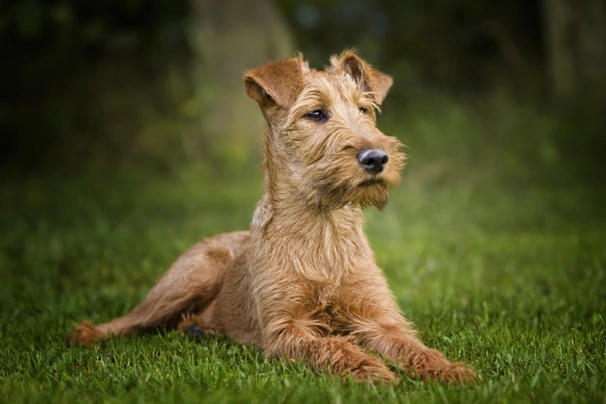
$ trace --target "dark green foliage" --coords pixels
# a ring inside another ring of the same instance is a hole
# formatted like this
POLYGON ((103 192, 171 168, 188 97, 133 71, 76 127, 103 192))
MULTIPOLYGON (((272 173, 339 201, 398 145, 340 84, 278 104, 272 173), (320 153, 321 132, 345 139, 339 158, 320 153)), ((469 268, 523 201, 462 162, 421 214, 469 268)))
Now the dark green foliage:
MULTIPOLYGON (((195 23, 190 2, 150 1, 133 0, 104 2, 15 0, 9 1, 0 17, 0 42, 7 63, 0 64, 0 165, 15 167, 21 172, 59 166, 71 169, 137 162, 165 170, 185 160, 213 159, 210 151, 218 147, 205 126, 214 97, 202 74, 191 65, 205 66, 205 60, 194 60, 197 53, 187 23, 195 23)), ((505 90, 507 99, 514 98, 532 113, 552 113, 560 117, 553 124, 558 130, 552 139, 532 139, 543 159, 553 159, 558 153, 584 168, 574 174, 599 180, 605 162, 596 152, 604 147, 604 93, 597 84, 579 90, 579 95, 564 105, 544 106, 549 93, 544 20, 540 1, 484 2, 475 0, 455 1, 446 0, 432 1, 318 0, 309 2, 278 1, 275 5, 287 20, 298 47, 316 68, 326 64, 327 55, 355 46, 365 58, 396 79, 389 96, 400 114, 414 115, 428 98, 432 104, 436 93, 478 98, 482 104, 485 95, 505 90)), ((220 148, 221 158, 244 159, 245 152, 233 146, 231 153, 220 148)), ((494 158, 493 151, 485 150, 481 158, 494 158)))
POLYGON ((518 75, 528 75, 542 56, 542 25, 539 1, 521 1, 492 3, 473 0, 456 1, 442 0, 429 2, 424 0, 390 1, 361 0, 355 1, 337 1, 316 0, 303 2, 278 2, 278 6, 282 9, 297 33, 301 47, 309 53, 312 61, 323 65, 326 53, 335 52, 345 46, 355 46, 378 65, 400 75, 399 90, 420 85, 445 86, 455 89, 476 90, 492 85, 496 76, 505 75, 522 87, 528 83, 516 81, 529 79, 518 75), (521 53, 519 60, 512 60, 507 48, 513 46, 521 53))
MULTIPOLYGON (((178 115, 179 104, 188 96, 169 86, 169 74, 181 77, 188 68, 189 51, 182 26, 187 13, 186 2, 128 0, 124 1, 79 1, 10 0, 2 6, 0 17, 0 40, 4 61, 0 66, 0 163, 20 166, 20 170, 55 165, 59 159, 63 165, 78 166, 90 162, 91 158, 106 160, 109 154, 116 160, 131 159, 147 147, 145 142, 142 148, 136 133, 147 132, 147 137, 158 135, 149 129, 149 115, 157 116, 154 127, 162 126, 164 114, 178 115)), ((177 120, 173 125, 162 127, 166 140, 158 148, 169 146, 179 124, 177 120)))

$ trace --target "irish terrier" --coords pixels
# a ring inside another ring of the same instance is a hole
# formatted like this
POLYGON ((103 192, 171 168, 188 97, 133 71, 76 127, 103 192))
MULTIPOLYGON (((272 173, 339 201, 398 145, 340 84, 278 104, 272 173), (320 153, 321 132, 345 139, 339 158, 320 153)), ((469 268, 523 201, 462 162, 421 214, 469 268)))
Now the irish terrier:
POLYGON ((244 78, 248 95, 257 101, 267 122, 263 158, 265 193, 255 209, 250 232, 238 232, 218 235, 194 245, 175 262, 138 306, 124 316, 103 324, 80 323, 69 337, 69 342, 89 345, 113 335, 124 336, 138 329, 152 329, 162 326, 179 328, 195 334, 215 334, 227 336, 237 342, 257 346, 267 355, 305 361, 314 368, 362 381, 395 381, 397 368, 411 376, 457 382, 475 378, 473 371, 465 365, 450 362, 441 353, 425 346, 418 338, 410 323, 403 317, 375 259, 365 234, 363 208, 372 205, 382 208, 386 202, 389 187, 398 184, 405 157, 396 138, 384 135, 375 126, 376 114, 392 83, 391 77, 379 72, 351 50, 331 58, 329 67, 322 71, 311 69, 301 56, 271 63, 246 72, 244 78))

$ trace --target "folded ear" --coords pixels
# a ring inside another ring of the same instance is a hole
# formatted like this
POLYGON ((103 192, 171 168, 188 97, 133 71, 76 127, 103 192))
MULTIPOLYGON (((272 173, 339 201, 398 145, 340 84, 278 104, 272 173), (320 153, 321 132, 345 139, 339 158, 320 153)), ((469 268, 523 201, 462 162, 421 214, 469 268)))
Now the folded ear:
POLYGON ((309 69, 306 63, 300 54, 297 57, 269 63, 260 67, 246 71, 244 77, 247 94, 258 102, 260 106, 265 107, 274 104, 287 109, 292 106, 305 86, 304 75, 304 71, 309 69))
POLYGON ((331 65, 337 71, 342 71, 351 76, 361 87, 365 91, 374 93, 375 100, 379 106, 383 101, 392 85, 393 81, 391 77, 375 69, 368 63, 363 60, 353 50, 347 50, 338 56, 335 55, 331 57, 331 65))

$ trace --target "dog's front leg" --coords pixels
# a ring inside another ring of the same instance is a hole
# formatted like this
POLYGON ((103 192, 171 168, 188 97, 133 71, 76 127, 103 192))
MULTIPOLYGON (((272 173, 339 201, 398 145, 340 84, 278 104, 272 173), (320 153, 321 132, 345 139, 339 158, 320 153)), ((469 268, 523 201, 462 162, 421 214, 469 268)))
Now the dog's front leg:
POLYGON ((293 361, 301 360, 311 365, 314 369, 340 375, 345 379, 351 378, 357 381, 388 382, 398 382, 397 377, 382 360, 361 350, 358 346, 351 343, 348 338, 339 336, 322 336, 313 328, 307 326, 296 320, 290 320, 278 328, 274 327, 265 346, 265 354, 271 357, 285 357, 293 361))
POLYGON ((419 377, 423 379, 434 379, 455 383, 477 379, 472 369, 463 364, 451 362, 438 351, 427 347, 417 338, 405 319, 401 318, 393 320, 375 321, 362 321, 354 326, 355 330, 352 335, 360 345, 376 352, 388 358, 394 365, 412 377, 419 377))

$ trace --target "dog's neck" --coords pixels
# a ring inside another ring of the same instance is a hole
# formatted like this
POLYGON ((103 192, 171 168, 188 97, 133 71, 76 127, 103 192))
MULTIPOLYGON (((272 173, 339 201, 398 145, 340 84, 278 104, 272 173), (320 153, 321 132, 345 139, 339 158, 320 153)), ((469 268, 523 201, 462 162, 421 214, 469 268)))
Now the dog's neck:
POLYGON ((270 257, 279 257, 280 266, 299 272, 301 276, 323 283, 327 281, 339 283, 343 275, 360 269, 359 262, 374 262, 374 255, 364 231, 364 215, 360 206, 348 205, 341 208, 328 211, 318 211, 292 199, 284 199, 275 204, 266 193, 257 205, 251 227, 251 247, 249 258, 251 262, 264 261, 270 257), (274 254, 268 254, 268 248, 272 250, 274 254), (276 249, 281 254, 275 254, 276 249))
POLYGON ((299 231, 305 233, 320 231, 320 227, 326 227, 326 231, 342 232, 355 233, 362 232, 364 225, 364 212, 358 203, 344 203, 343 206, 330 208, 316 205, 309 202, 301 193, 297 181, 272 182, 270 178, 265 178, 265 192, 256 209, 253 225, 266 226, 270 221, 274 228, 278 226, 288 232, 299 231))
POLYGON ((285 157, 270 149, 266 149, 264 161, 264 195, 257 205, 251 227, 251 248, 262 249, 272 245, 272 249, 284 249, 282 258, 288 261, 288 256, 294 257, 294 262, 315 262, 317 272, 312 273, 314 266, 307 266, 305 276, 309 278, 328 279, 338 280, 341 275, 356 268, 357 262, 374 262, 374 257, 364 230, 365 217, 362 208, 357 204, 349 203, 337 208, 326 209, 309 203, 301 193, 301 185, 295 175, 287 170, 291 167, 285 157))

